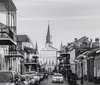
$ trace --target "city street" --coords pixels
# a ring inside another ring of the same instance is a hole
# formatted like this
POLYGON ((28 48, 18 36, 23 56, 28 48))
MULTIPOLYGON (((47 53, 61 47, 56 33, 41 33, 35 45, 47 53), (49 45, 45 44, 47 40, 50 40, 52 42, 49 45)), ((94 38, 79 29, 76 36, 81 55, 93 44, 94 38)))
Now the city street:
POLYGON ((0 0, 0 85, 5 83, 5 85, 9 84, 10 85, 67 85, 71 84, 84 85, 100 85, 100 0, 0 0), (53 83, 55 82, 64 82, 62 83, 53 83))
POLYGON ((52 83, 52 76, 49 76, 49 77, 40 83, 40 85, 69 85, 67 81, 64 81, 64 83, 52 83))

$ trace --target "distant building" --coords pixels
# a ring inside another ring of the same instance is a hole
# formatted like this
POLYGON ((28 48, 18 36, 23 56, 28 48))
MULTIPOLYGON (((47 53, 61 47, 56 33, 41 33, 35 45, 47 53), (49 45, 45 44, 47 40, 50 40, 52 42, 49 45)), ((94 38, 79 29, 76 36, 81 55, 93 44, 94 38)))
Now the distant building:
POLYGON ((49 25, 48 24, 48 29, 46 39, 45 47, 41 50, 40 54, 40 58, 39 61, 40 59, 40 64, 43 65, 44 65, 45 69, 49 71, 50 73, 53 69, 54 70, 56 63, 56 57, 57 49, 53 47, 53 43, 51 42, 51 38, 49 25))

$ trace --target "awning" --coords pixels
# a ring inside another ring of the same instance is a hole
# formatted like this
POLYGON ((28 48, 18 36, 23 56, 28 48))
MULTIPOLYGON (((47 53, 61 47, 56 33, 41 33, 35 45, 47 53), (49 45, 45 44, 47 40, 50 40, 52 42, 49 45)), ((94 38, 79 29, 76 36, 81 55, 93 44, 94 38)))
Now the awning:
POLYGON ((24 49, 27 53, 31 54, 35 53, 35 52, 33 48, 24 46, 24 49))
POLYGON ((78 56, 77 59, 86 58, 88 54, 90 51, 87 51, 83 53, 78 56))
POLYGON ((89 58, 91 56, 95 56, 99 54, 100 54, 99 49, 100 51, 100 48, 96 48, 98 49, 95 49, 91 51, 87 54, 89 58))
POLYGON ((58 59, 62 59, 62 57, 60 56, 58 57, 56 58, 58 59))
POLYGON ((66 57, 69 58, 71 56, 69 55, 71 54, 67 53, 63 52, 65 53, 60 53, 61 58, 62 57, 66 57))
POLYGON ((40 58, 36 55, 35 55, 33 56, 31 57, 33 58, 40 58))

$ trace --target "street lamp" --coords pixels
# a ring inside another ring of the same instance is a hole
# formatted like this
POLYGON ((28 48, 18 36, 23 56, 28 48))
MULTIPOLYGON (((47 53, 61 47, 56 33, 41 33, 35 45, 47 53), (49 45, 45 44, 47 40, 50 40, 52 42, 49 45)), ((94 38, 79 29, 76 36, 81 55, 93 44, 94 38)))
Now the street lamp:
POLYGON ((79 56, 82 58, 75 60, 73 61, 76 62, 80 62, 81 64, 81 84, 85 83, 83 81, 83 61, 84 57, 83 56, 79 56))
POLYGON ((76 59, 73 60, 75 64, 75 70, 74 70, 77 75, 77 63, 80 61, 76 59))
POLYGON ((83 84, 83 61, 84 57, 82 55, 81 60, 81 84, 83 84))

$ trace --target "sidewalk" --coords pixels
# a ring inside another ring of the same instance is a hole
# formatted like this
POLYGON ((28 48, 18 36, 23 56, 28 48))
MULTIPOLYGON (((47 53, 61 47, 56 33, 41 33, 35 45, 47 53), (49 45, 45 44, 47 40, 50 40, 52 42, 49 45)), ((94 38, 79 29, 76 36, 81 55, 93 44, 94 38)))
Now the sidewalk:
POLYGON ((84 84, 79 83, 82 81, 78 80, 77 83, 80 85, 100 85, 100 84, 94 84, 94 82, 92 82, 84 81, 84 84))

